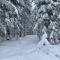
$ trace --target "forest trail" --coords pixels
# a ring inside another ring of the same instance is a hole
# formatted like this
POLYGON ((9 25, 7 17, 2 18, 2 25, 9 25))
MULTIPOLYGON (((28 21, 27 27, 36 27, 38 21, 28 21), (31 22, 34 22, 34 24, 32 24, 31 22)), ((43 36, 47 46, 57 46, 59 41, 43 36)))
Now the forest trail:
MULTIPOLYGON (((45 60, 46 58, 47 60, 60 60, 60 53, 59 52, 60 52, 60 47, 59 47, 60 45, 56 46, 47 45, 48 42, 47 43, 45 41, 46 45, 44 46, 44 45, 39 43, 39 39, 38 38, 37 35, 29 35, 22 38, 19 38, 18 40, 14 40, 15 38, 14 37, 12 41, 6 41, 2 43, 2 45, 0 46, 0 60, 40 60, 41 59, 41 60, 45 60)), ((43 43, 46 35, 42 37, 42 42, 41 43, 43 43)), ((45 40, 46 41, 46 40, 45 40)))

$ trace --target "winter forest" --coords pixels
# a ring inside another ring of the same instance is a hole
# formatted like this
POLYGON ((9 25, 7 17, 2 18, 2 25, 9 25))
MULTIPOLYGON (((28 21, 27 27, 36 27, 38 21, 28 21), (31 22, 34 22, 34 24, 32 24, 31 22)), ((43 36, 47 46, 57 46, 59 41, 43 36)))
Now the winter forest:
MULTIPOLYGON (((41 60, 45 60, 45 59, 42 59, 43 58, 43 55, 45 56, 44 54, 49 55, 49 58, 47 60, 55 60, 56 59, 56 60, 60 60, 60 54, 59 53, 60 53, 60 47, 59 46, 60 46, 60 0, 0 0, 0 53, 1 55, 0 55, 0 60, 29 60, 30 59, 30 60, 37 60, 37 58, 36 59, 34 59, 35 57, 39 56, 42 57, 42 58, 40 58, 38 57, 38 60, 40 60, 41 59, 41 60), (35 54, 33 54, 33 57, 34 57, 33 59, 31 58, 32 55, 31 54, 29 56, 25 56, 27 54, 29 53, 27 51, 32 52, 30 51, 32 49, 35 54), (38 53, 36 54, 36 52, 34 52, 34 51, 40 51, 40 52, 39 52, 40 54, 39 54, 38 53), (22 58, 20 57, 20 55, 24 55, 24 56, 22 56, 22 58), (52 56, 52 58, 55 58, 55 59, 51 59, 51 57, 50 56, 52 56), (11 58, 11 56, 15 56, 14 58, 13 57, 11 58), (10 58, 7 59, 7 57, 9 57, 10 56, 10 58), (23 49, 22 47, 24 47, 23 49), (43 52, 41 53, 41 51, 43 52), (42 54, 42 56, 40 56, 42 54), (18 55, 17 57, 16 55, 18 55), (27 57, 29 57, 28 59, 27 57), (15 53, 14 50, 15 50, 15 53), (57 58, 54 57, 57 57, 57 58), (4 58, 4 59, 1 59, 4 58), (42 50, 40 51, 40 50, 42 50), (17 51, 19 51, 17 52, 17 51), (10 53, 12 53, 10 54, 10 53), (45 53, 43 54, 43 53, 45 53), (37 55, 35 56, 35 55, 37 55), (22 42, 22 43, 21 43, 22 42), (25 50, 26 50, 26 51, 25 50), (14 53, 13 52, 14 52, 14 53), (56 52, 56 53, 55 52, 56 52), (6 55, 6 56, 5 55, 6 55), (24 56, 25 56, 25 57, 24 56), (29 56, 30 56, 30 57, 29 56), (16 58, 15 57, 16 57, 16 58), (6 58, 6 59, 5 59, 6 58), (20 58, 21 58, 21 59, 20 58), (26 59, 27 58, 27 59, 26 59), (31 59, 30 58, 31 58, 31 59)), ((45 57, 44 58, 46 58, 47 56, 45 57)))

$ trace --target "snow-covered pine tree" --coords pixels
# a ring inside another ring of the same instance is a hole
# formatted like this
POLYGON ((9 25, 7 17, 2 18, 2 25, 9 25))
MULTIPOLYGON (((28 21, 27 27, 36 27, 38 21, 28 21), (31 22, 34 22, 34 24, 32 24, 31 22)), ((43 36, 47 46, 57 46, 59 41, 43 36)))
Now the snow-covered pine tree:
MULTIPOLYGON (((43 26, 44 27, 45 26, 46 27, 46 31, 45 31, 47 33, 47 38, 48 40, 51 44, 58 44, 60 42, 60 39, 58 37, 59 36, 58 31, 59 31, 60 27, 57 26, 60 25, 57 21, 59 21, 59 19, 57 17, 59 16, 59 10, 60 8, 59 8, 59 5, 60 5, 58 1, 54 1, 52 0, 51 1, 49 0, 49 1, 46 1, 46 0, 41 0, 39 1, 39 0, 37 0, 36 5, 37 5, 37 15, 36 16, 37 17, 37 21, 40 20, 40 18, 42 18, 43 24, 41 23, 41 25, 40 26, 43 26), (50 39, 51 36, 53 37, 50 39), (50 29, 50 27, 52 28, 50 29), (53 3, 53 2, 55 2, 53 3), (52 22, 52 24, 51 23, 52 22), (56 31, 56 30, 58 30, 56 31), (53 26, 52 25, 53 25, 53 26), (52 26, 52 27, 51 27, 52 26)), ((41 35, 41 32, 40 32, 40 35, 39 32, 38 33, 39 38, 41 39, 42 36, 40 36, 41 35)), ((40 30, 42 31, 43 30, 43 28, 38 30, 38 28, 37 29, 38 31, 40 30)), ((39 24, 38 24, 39 25, 39 24)))

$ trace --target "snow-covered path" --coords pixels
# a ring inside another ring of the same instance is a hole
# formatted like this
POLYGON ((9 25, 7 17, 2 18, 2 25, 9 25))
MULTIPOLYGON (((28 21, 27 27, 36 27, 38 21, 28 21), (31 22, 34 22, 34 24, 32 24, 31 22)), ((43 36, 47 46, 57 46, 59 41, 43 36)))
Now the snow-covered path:
POLYGON ((46 40, 43 40, 43 38, 45 39, 45 37, 44 36, 42 37, 42 41, 40 43, 38 43, 39 41, 38 37, 36 35, 25 36, 24 38, 19 38, 19 40, 15 40, 14 39, 12 41, 7 41, 2 43, 2 45, 0 46, 0 60, 60 60, 60 47, 59 47, 60 45, 57 46, 52 46, 48 44, 48 42, 46 40), (44 47, 42 44, 45 41, 45 43, 47 43, 44 47), (48 45, 47 44, 48 44, 48 45))

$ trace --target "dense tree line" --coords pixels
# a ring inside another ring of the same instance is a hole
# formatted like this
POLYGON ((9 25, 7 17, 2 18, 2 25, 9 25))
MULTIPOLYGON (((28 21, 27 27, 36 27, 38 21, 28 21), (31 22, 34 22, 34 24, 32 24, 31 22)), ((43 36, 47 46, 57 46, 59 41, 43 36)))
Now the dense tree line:
POLYGON ((0 0, 0 36, 1 40, 7 40, 5 39, 9 40, 10 39, 11 41, 11 38, 16 37, 16 38, 24 36, 29 35, 37 34, 39 38, 40 41, 41 39, 41 38, 45 32, 47 35, 47 40, 52 44, 56 44, 60 43, 60 36, 59 38, 60 34, 60 1, 58 0, 0 0))

